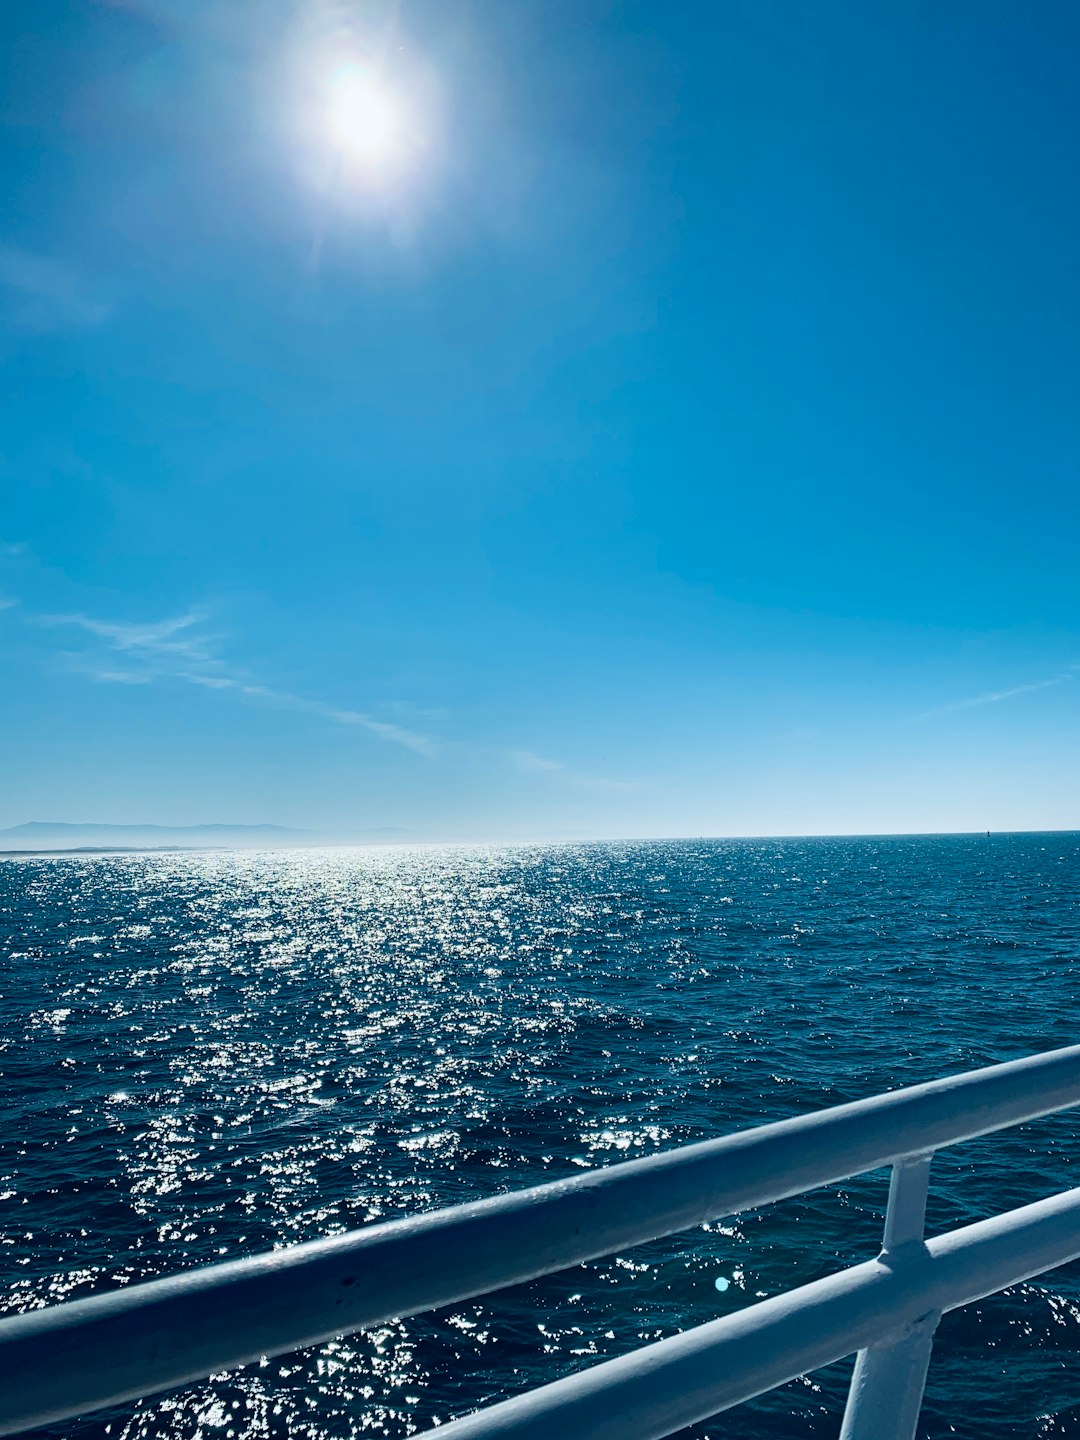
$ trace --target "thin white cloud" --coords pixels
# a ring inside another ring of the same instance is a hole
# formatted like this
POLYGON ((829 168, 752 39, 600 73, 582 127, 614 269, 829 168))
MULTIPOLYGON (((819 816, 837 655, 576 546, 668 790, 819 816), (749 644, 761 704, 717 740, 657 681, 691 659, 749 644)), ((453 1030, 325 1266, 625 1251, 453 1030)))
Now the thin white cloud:
POLYGON ((86 663, 83 656, 68 656, 69 668, 87 678, 100 683, 108 683, 132 685, 145 685, 154 682, 154 675, 146 671, 123 671, 86 663))
MULTIPOLYGON (((222 638, 205 629, 210 616, 197 608, 154 622, 121 622, 102 619, 80 612, 31 616, 42 627, 80 630, 90 641, 87 651, 62 653, 65 665, 83 677, 103 684, 146 685, 162 680, 178 681, 218 693, 226 693, 253 704, 305 714, 335 725, 360 729, 387 743, 397 745, 429 758, 444 752, 447 746, 418 730, 370 712, 337 706, 263 683, 261 679, 228 663, 220 654, 222 638)), ((568 784, 608 791, 630 791, 639 787, 631 782, 577 771, 560 761, 524 747, 486 753, 508 759, 520 771, 556 776, 568 784)), ((408 708, 396 701, 389 708, 400 711, 408 708)), ((459 752, 470 747, 450 746, 459 752)))
POLYGON ((340 708, 234 676, 215 673, 178 672, 178 678, 209 689, 231 691, 251 700, 261 701, 273 708, 288 709, 316 716, 336 724, 361 728, 389 742, 399 744, 418 753, 432 757, 439 747, 429 737, 391 722, 385 722, 365 712, 340 708))
POLYGON ((217 653, 221 639, 201 629, 208 617, 204 611, 195 609, 154 623, 129 623, 100 620, 82 612, 37 616, 38 623, 50 627, 75 627, 101 643, 96 653, 64 656, 70 667, 98 683, 147 684, 160 679, 173 679, 214 691, 232 693, 246 700, 277 709, 287 709, 315 716, 331 723, 363 729, 382 740, 430 757, 438 751, 437 743, 426 735, 362 711, 337 707, 270 686, 228 665, 217 653), (128 664, 122 669, 101 661, 101 646, 106 654, 121 654, 128 664))
POLYGON ((319 706, 319 712, 340 724, 359 726, 391 742, 403 745, 422 754, 433 755, 438 747, 428 737, 393 722, 382 721, 365 713, 351 710, 335 710, 319 706))
POLYGON ((507 752, 508 756, 518 769, 528 772, 557 775, 574 784, 593 788, 620 791, 628 791, 637 788, 632 782, 607 778, 573 770, 561 761, 540 754, 530 749, 513 749, 507 752))
POLYGON ((39 616, 39 623, 49 626, 76 626, 107 643, 109 648, 148 662, 155 662, 180 659, 192 661, 214 662, 213 637, 190 633, 206 618, 202 611, 192 610, 182 615, 153 624, 138 624, 107 622, 79 613, 39 616))
POLYGON ((95 326, 107 317, 110 308, 72 268, 60 260, 15 247, 0 245, 0 287, 8 296, 7 312, 11 323, 19 330, 42 333, 73 327, 95 326))
POLYGON ((510 757, 519 768, 528 771, 551 772, 563 772, 566 768, 562 762, 540 755, 529 749, 519 749, 510 751, 510 757))
POLYGON ((998 703, 1025 694, 1058 686, 1073 679, 1075 666, 1058 675, 1039 681, 1024 684, 959 700, 921 713, 917 718, 921 719, 934 717, 980 706, 998 703))

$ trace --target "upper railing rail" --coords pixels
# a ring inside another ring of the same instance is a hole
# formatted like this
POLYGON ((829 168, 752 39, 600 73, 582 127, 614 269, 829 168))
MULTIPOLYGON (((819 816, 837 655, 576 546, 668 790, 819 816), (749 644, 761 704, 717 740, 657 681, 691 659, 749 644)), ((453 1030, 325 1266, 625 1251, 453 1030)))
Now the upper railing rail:
POLYGON ((212 1373, 475 1296, 932 1151, 1080 1103, 1080 1046, 1073 1046, 828 1109, 506 1195, 169 1277, 0 1320, 0 1434, 9 1434, 199 1380, 212 1373))

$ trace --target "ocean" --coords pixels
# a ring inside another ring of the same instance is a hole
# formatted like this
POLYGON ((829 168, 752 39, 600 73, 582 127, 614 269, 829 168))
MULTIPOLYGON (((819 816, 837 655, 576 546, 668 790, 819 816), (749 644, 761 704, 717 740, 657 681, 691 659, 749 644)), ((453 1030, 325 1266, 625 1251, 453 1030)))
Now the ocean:
MULTIPOLYGON (((510 848, 432 848, 25 858, 0 863, 0 1306, 8 1313, 532 1183, 1080 1040, 1080 834, 650 842, 510 848)), ((431 1315, 407 1320, 41 1433, 54 1439, 401 1436, 876 1254, 889 1177, 881 1172, 431 1315)), ((935 1348, 919 1435, 994 1440, 1080 1436, 1080 1265, 1075 1264, 944 1318, 935 1348)), ((937 1232, 1080 1183, 1080 1110, 941 1152, 934 1161, 928 1229, 937 1232)), ((700 1440, 798 1440, 836 1435, 851 1363, 846 1361, 684 1433, 700 1440)))

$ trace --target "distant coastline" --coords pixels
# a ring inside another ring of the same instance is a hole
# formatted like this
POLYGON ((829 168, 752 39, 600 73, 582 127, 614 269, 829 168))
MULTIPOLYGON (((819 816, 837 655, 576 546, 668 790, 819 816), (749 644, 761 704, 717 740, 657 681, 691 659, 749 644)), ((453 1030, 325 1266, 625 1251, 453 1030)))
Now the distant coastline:
MULTIPOLYGON (((294 847, 282 846, 268 847, 224 845, 181 845, 166 844, 155 846, 140 845, 120 846, 45 847, 22 849, 0 849, 0 858, 19 858, 108 855, 194 853, 214 853, 218 851, 233 853, 240 849, 249 849, 256 853, 267 848, 308 848, 299 846, 294 847)), ((326 848, 316 846, 310 848, 326 848)))
POLYGON ((264 848, 268 845, 303 844, 310 838, 307 832, 277 825, 209 824, 179 825, 31 821, 0 830, 0 852, 11 849, 24 851, 101 850, 243 847, 264 848))
POLYGON ((399 842, 410 838, 407 831, 385 828, 355 835, 335 835, 277 825, 239 825, 215 823, 183 826, 47 822, 33 821, 0 830, 0 857, 59 855, 220 851, 315 848, 331 845, 399 842))
POLYGON ((950 836, 992 839, 1020 835, 1063 835, 1080 833, 1080 828, 1053 829, 868 832, 802 834, 621 836, 569 835, 558 837, 509 837, 485 840, 461 837, 435 840, 395 826, 338 834, 273 825, 210 824, 183 826, 29 822, 0 830, 0 859, 102 856, 132 854, 196 854, 307 850, 387 845, 430 846, 503 846, 594 845, 685 842, 698 843, 911 839, 950 836))

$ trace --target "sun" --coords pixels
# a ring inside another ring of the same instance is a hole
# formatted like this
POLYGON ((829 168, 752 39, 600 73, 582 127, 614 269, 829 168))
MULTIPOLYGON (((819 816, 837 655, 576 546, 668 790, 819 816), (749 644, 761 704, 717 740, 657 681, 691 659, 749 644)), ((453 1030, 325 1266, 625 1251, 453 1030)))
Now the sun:
POLYGON ((431 66, 402 47, 360 42, 362 38, 349 33, 333 43, 324 35, 316 42, 297 42, 283 59, 282 81, 274 99, 291 150, 298 180, 315 196, 324 213, 320 224, 371 220, 384 217, 401 231, 414 226, 445 151, 441 81, 431 66))
POLYGON ((419 119, 404 94, 389 87, 378 75, 358 61, 343 61, 332 68, 328 77, 324 118, 326 140, 337 156, 343 171, 361 180, 386 181, 403 176, 415 165, 422 141, 419 119))
POLYGON ((331 75, 325 118, 328 139, 346 163, 371 171, 389 171, 403 165, 412 144, 408 106, 358 62, 340 64, 331 75))

